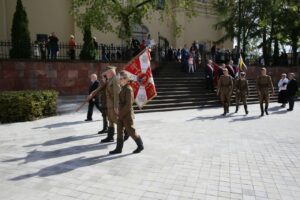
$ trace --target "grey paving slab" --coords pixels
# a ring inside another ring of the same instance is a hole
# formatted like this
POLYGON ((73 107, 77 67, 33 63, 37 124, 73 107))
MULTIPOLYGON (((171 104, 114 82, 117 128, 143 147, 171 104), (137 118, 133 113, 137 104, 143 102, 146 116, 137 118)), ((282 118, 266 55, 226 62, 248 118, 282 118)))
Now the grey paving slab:
POLYGON ((287 113, 276 104, 270 104, 270 116, 259 117, 259 109, 257 105, 249 105, 250 114, 246 117, 243 113, 231 114, 227 117, 219 116, 223 111, 219 108, 138 114, 135 121, 137 131, 142 135, 145 145, 145 149, 141 154, 135 155, 131 153, 136 147, 134 142, 130 139, 125 143, 123 153, 119 155, 109 156, 108 151, 114 149, 116 143, 104 144, 98 144, 103 137, 96 134, 102 127, 101 115, 95 111, 94 122, 84 122, 85 116, 84 112, 61 115, 30 122, 7 124, 0 125, 0 199, 24 200, 51 199, 81 200, 100 199, 128 199, 133 200, 152 199, 210 199, 257 200, 261 199, 300 200, 300 103, 296 102, 295 111, 287 113))

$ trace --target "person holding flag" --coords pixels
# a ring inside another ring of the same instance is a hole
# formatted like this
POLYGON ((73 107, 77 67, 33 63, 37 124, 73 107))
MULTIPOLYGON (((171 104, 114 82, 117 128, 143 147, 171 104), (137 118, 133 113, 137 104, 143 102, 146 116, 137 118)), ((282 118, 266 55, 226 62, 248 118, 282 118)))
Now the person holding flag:
POLYGON ((137 149, 132 153, 140 153, 144 148, 143 142, 141 138, 136 132, 134 125, 133 118, 134 120, 134 112, 133 108, 134 98, 133 90, 129 84, 129 76, 127 72, 123 71, 120 74, 120 78, 121 90, 119 94, 119 104, 117 114, 118 114, 117 129, 117 143, 116 148, 112 151, 109 152, 109 154, 117 154, 122 153, 123 146, 124 142, 123 134, 124 128, 125 128, 127 132, 133 139, 136 143, 137 145, 137 149))

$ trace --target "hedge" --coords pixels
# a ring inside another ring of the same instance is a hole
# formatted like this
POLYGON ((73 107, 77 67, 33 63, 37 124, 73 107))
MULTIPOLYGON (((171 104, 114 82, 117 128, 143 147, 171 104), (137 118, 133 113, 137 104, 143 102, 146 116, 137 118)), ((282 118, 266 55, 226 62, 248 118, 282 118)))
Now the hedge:
POLYGON ((56 114, 57 100, 58 94, 55 90, 51 90, 33 91, 28 90, 24 91, 6 91, 0 92, 0 122, 3 123, 16 122, 29 121, 37 119, 42 117, 51 116, 56 114))

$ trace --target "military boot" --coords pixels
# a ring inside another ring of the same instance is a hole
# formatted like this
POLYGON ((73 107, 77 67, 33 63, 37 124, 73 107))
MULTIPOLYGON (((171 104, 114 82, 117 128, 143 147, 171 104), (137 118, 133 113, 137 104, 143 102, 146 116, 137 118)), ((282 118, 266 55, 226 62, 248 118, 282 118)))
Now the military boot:
POLYGON ((261 116, 264 116, 264 113, 263 104, 260 104, 261 114, 261 116))
POLYGON ((269 115, 268 110, 268 103, 266 103, 265 106, 265 111, 266 115, 269 115))
POLYGON ((239 105, 237 103, 235 113, 238 113, 239 107, 239 105))
POLYGON ((135 151, 133 151, 134 154, 139 153, 143 150, 144 150, 144 146, 141 138, 139 135, 139 139, 138 137, 135 141, 138 147, 137 148, 135 151))
POLYGON ((124 141, 128 140, 129 136, 128 131, 127 133, 126 129, 124 129, 124 141))
POLYGON ((102 130, 97 133, 99 134, 103 134, 108 132, 108 125, 107 120, 103 119, 103 129, 102 130))
POLYGON ((102 143, 114 142, 114 130, 115 132, 114 127, 108 127, 108 131, 107 136, 105 139, 101 140, 101 144, 102 143))
POLYGON ((109 154, 118 154, 122 153, 123 145, 124 142, 123 139, 117 139, 117 144, 115 149, 114 150, 109 152, 109 154))
POLYGON ((244 105, 245 114, 248 115, 249 112, 247 108, 247 105, 244 105))
POLYGON ((225 112, 221 115, 226 116, 227 110, 226 105, 223 106, 224 111, 225 112))

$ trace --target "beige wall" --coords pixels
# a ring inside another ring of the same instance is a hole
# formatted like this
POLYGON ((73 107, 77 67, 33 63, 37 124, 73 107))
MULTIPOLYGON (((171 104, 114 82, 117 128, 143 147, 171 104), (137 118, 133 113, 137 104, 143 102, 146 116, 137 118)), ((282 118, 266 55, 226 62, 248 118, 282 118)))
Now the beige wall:
MULTIPOLYGON (((70 34, 74 34, 78 43, 82 43, 83 36, 81 30, 76 26, 72 17, 70 14, 71 4, 71 0, 22 0, 29 19, 29 28, 32 40, 35 40, 38 33, 44 34, 48 34, 52 32, 55 32, 61 42, 67 42, 70 34)), ((162 22, 158 13, 154 13, 150 16, 153 18, 144 21, 144 25, 147 26, 153 39, 157 42, 158 40, 158 32, 164 37, 168 39, 171 46, 179 48, 186 44, 190 45, 194 40, 198 40, 200 42, 207 42, 210 47, 210 41, 214 41, 222 37, 223 31, 217 31, 213 28, 213 24, 217 22, 217 18, 214 16, 206 14, 201 14, 195 18, 188 20, 183 13, 178 12, 176 17, 178 22, 183 28, 182 34, 178 37, 175 37, 173 33, 173 22, 166 20, 162 22)), ((15 13, 16 0, 0 0, 0 40, 10 40, 10 32, 14 11, 15 13)), ((116 44, 121 44, 122 42, 115 33, 102 33, 96 30, 93 30, 93 35, 97 37, 97 42, 107 44, 113 43, 116 44)), ((219 45, 220 47, 224 46, 226 48, 232 48, 232 41, 226 41, 224 45, 219 45)))
MULTIPOLYGON (((31 35, 31 39, 34 40, 36 39, 36 34, 48 34, 54 31, 61 41, 67 41, 70 34, 74 32, 74 25, 73 20, 69 13, 71 6, 71 0, 22 0, 24 6, 26 10, 29 22, 29 30, 31 35)), ((5 5, 4 11, 0 6, 0 13, 6 13, 6 25, 1 23, 1 27, 4 27, 5 31, 0 31, 7 33, 5 34, 1 33, 1 39, 10 39, 10 31, 12 24, 13 15, 15 11, 16 4, 16 0, 1 0, 1 5, 5 5)))

